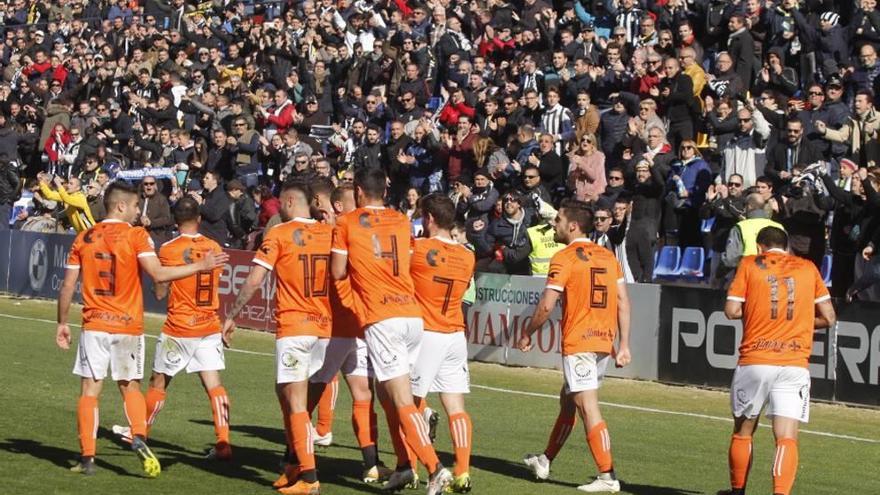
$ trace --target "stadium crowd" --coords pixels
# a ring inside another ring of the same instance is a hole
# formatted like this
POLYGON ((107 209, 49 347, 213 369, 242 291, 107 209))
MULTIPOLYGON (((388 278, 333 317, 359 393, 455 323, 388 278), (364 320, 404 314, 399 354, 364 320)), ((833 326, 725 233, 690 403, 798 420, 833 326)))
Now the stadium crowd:
POLYGON ((278 192, 284 179, 296 176, 350 183, 359 168, 381 168, 389 177, 388 203, 408 213, 418 230, 417 198, 428 193, 445 192, 455 201, 460 221, 476 253, 478 270, 528 275, 545 271, 554 249, 551 222, 562 200, 572 197, 595 205, 596 241, 616 251, 629 281, 651 282, 658 245, 702 246, 711 254, 711 282, 720 286, 753 242, 737 223, 752 217, 780 223, 791 235, 791 250, 819 265, 826 252, 833 254, 832 293, 842 297, 863 272, 860 289, 880 275, 880 259, 871 256, 880 238, 879 116, 873 100, 880 83, 880 16, 876 1, 720 0, 516 0, 394 0, 212 1, 164 0, 3 0, 0 54, 0 217, 10 216, 12 228, 42 231, 83 230, 103 217, 102 190, 117 176, 140 182, 143 210, 140 221, 157 243, 171 238, 171 205, 188 194, 201 204, 203 234, 230 248, 254 248, 263 230, 278 222, 278 192), (12 210, 22 188, 34 194, 29 207, 12 210))

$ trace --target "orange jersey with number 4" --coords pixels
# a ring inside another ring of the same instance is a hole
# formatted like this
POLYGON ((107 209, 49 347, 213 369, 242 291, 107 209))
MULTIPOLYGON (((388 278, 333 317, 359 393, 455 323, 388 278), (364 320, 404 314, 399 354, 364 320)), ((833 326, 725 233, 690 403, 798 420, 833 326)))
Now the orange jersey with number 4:
POLYGON ((363 303, 363 322, 367 325, 395 317, 420 317, 421 313, 414 295, 413 283, 410 274, 411 225, 406 216, 394 210, 380 207, 366 207, 357 209, 338 218, 333 240, 333 251, 348 256, 348 272, 353 290, 363 303))
POLYGON ((122 334, 139 335, 143 333, 143 307, 142 288, 138 257, 155 256, 153 244, 146 230, 121 221, 106 220, 78 234, 71 248, 66 267, 80 269, 82 284, 83 310, 83 329, 122 334))
POLYGON ((269 230, 256 253, 253 262, 275 272, 276 280, 276 294, 275 299, 277 328, 276 337, 305 336, 330 337, 332 320, 329 297, 330 289, 330 252, 333 228, 310 219, 296 218, 288 222, 276 226, 269 230))
POLYGON ((463 297, 469 285, 473 273, 475 261, 473 253, 463 246, 453 241, 434 237, 429 239, 417 239, 414 244, 412 258, 411 273, 415 289, 415 295, 421 309, 425 330, 447 333, 464 331, 465 324, 461 306, 463 297))
POLYGON ((562 292, 563 298, 563 317, 562 322, 563 344, 562 355, 568 355, 587 352, 610 353, 618 330, 618 283, 623 282, 623 272, 617 260, 612 252, 586 239, 576 239, 552 257, 547 280, 546 288, 562 292))
POLYGON ((762 254, 745 257, 741 260, 735 277, 728 291, 728 300, 743 302, 743 335, 740 347, 739 365, 771 365, 807 367, 812 348, 815 319, 815 304, 830 299, 830 295, 815 265, 808 260, 777 250, 771 250, 762 254))
MULTIPOLYGON (((191 276, 171 282, 169 293, 167 318, 162 330, 166 334, 176 337, 200 337, 220 332, 218 284, 223 269, 217 268, 209 271, 203 271, 191 276)), ((182 234, 174 239, 163 244, 159 251, 159 259, 164 266, 184 266, 200 261, 209 252, 219 253, 223 250, 216 242, 199 234, 193 235, 182 234)))

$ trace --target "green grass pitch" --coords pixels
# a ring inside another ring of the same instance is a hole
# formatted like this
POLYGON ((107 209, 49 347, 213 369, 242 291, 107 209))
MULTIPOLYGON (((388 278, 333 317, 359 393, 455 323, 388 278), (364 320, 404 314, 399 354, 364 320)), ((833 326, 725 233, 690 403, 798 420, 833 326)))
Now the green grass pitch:
MULTIPOLYGON (((273 336, 240 330, 236 335, 235 350, 227 354, 227 371, 222 375, 232 403, 231 420, 235 459, 232 463, 215 463, 202 458, 214 439, 209 405, 196 376, 179 375, 171 386, 165 406, 151 434, 150 442, 164 466, 159 479, 145 479, 134 455, 110 437, 110 426, 125 422, 118 390, 108 382, 102 396, 98 447, 99 473, 90 479, 67 471, 78 454, 75 411, 79 380, 70 373, 75 351, 62 351, 54 345, 54 303, 0 297, 0 494, 211 494, 270 493, 282 448, 281 418, 274 394, 273 336)), ((603 412, 610 429, 616 468, 625 493, 644 495, 712 494, 727 486, 727 449, 731 426, 726 393, 642 382, 608 379, 601 390, 603 412)), ((520 461, 524 453, 542 451, 556 413, 555 396, 563 379, 558 372, 473 363, 470 371, 474 388, 467 401, 474 425, 474 445, 471 474, 475 484, 473 493, 495 495, 578 493, 574 487, 589 480, 595 471, 580 422, 553 466, 550 482, 536 483, 520 461)), ((800 469, 794 492, 798 494, 880 494, 880 411, 814 404, 811 421, 800 439, 800 469)), ((350 426, 350 397, 341 382, 334 427, 334 446, 318 451, 319 474, 324 494, 376 493, 379 489, 360 483, 360 454, 350 426)), ((774 447, 770 430, 762 427, 756 438, 750 493, 771 493, 770 471, 774 447)), ((437 446, 444 464, 452 465, 450 440, 444 417, 439 424, 437 446)), ((395 464, 379 407, 380 451, 386 464, 395 464)), ((162 319, 147 318, 148 334, 157 335, 162 319)), ((147 339, 147 363, 151 363, 155 339, 147 339)), ((438 398, 428 398, 432 406, 439 407, 438 398)))

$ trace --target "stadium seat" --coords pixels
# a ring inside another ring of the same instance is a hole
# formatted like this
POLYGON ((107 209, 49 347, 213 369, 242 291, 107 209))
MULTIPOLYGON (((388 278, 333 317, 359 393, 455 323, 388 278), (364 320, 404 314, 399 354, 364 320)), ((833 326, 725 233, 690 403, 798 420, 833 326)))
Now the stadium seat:
POLYGON ((440 97, 431 97, 428 102, 427 107, 427 109, 433 112, 437 110, 440 106, 442 103, 442 98, 440 97))
POLYGON ((681 263, 675 275, 681 277, 692 279, 702 279, 704 276, 705 253, 703 247, 687 247, 682 255, 681 263))
POLYGON ((820 272, 826 287, 832 287, 832 280, 831 276, 832 270, 832 255, 828 254, 823 256, 821 268, 820 272))
POLYGON ((716 220, 715 216, 705 219, 701 223, 701 231, 703 234, 707 234, 711 233, 711 230, 716 220))
POLYGON ((664 246, 658 256, 654 271, 654 278, 674 278, 678 271, 681 260, 681 251, 679 247, 675 246, 664 246))

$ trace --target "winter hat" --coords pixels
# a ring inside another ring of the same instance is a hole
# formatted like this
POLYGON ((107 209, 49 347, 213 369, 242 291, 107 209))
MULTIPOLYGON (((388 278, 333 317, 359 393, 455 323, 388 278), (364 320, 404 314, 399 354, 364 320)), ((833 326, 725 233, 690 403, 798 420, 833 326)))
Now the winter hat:
POLYGON ((841 169, 846 168, 850 169, 852 171, 857 171, 858 167, 856 163, 849 159, 843 158, 845 159, 841 159, 840 163, 841 169))
POLYGON ((838 25, 839 20, 839 16, 836 12, 828 11, 821 14, 820 19, 821 21, 825 21, 829 22, 833 26, 838 25))

